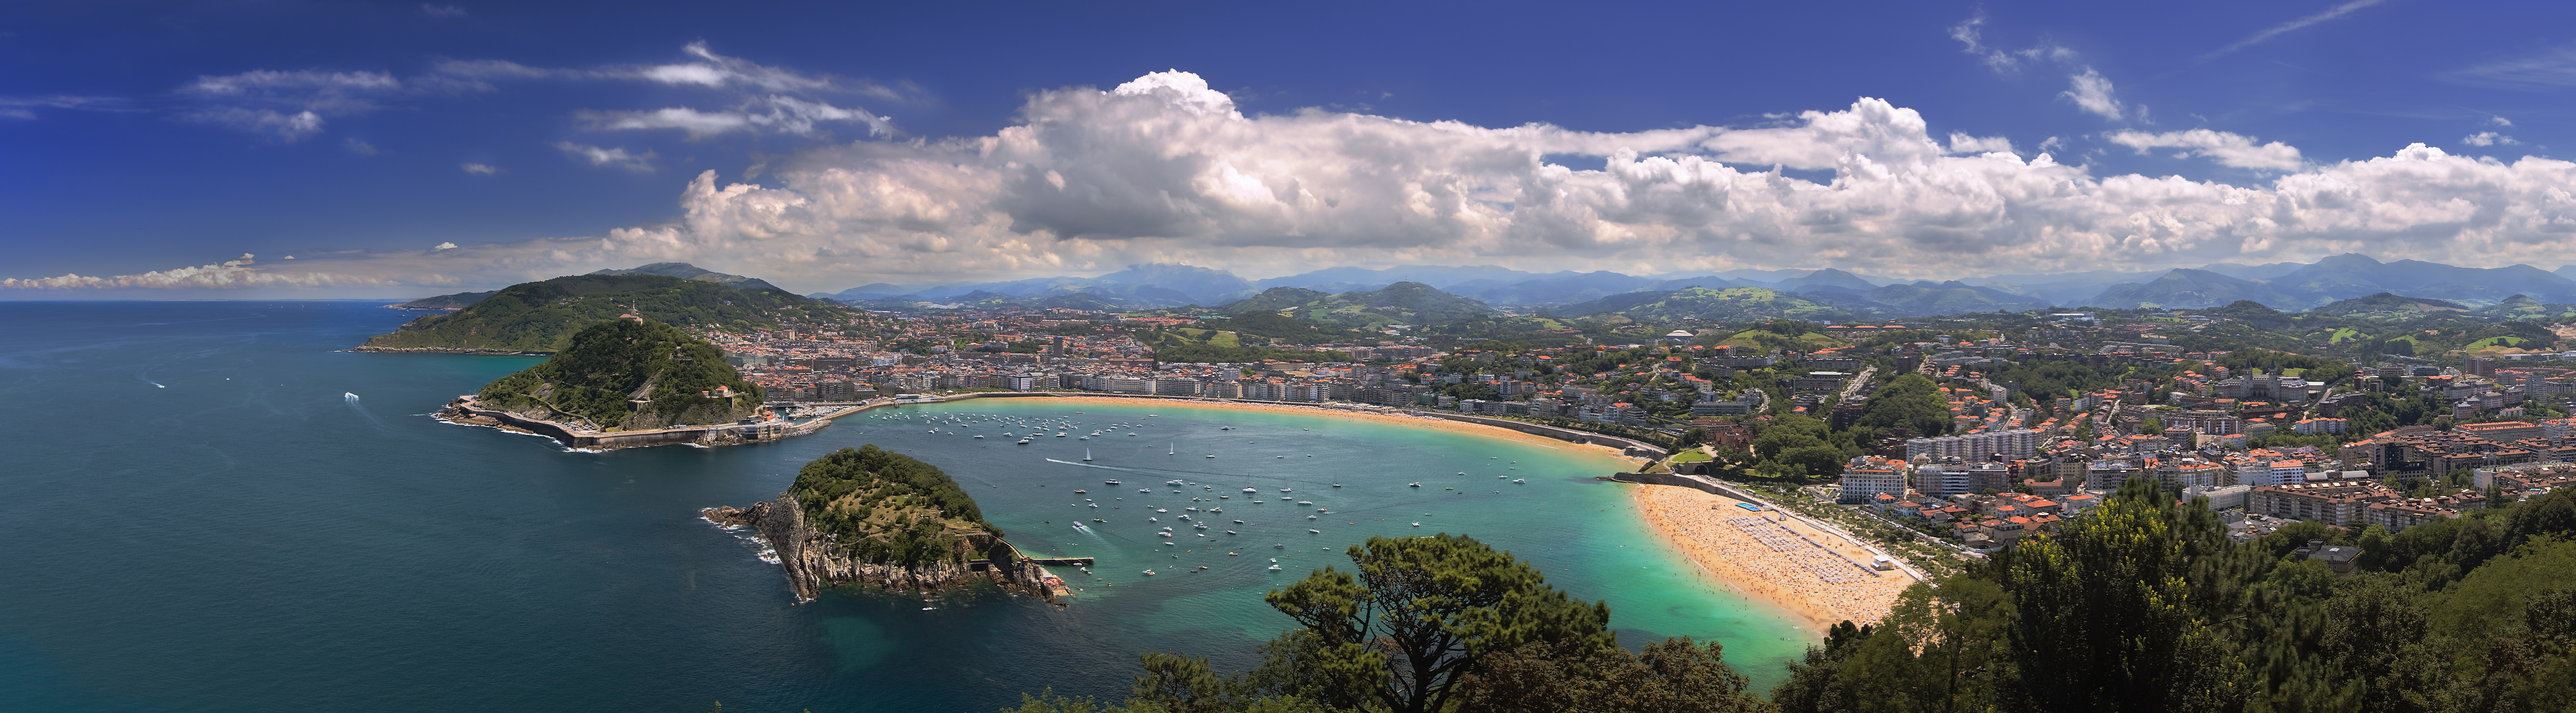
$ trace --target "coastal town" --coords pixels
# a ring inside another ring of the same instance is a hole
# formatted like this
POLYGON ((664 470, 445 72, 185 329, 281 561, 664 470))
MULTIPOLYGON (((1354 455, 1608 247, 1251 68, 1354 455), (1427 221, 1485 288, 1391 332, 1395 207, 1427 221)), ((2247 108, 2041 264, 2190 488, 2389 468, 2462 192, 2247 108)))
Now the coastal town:
POLYGON ((823 415, 874 402, 1000 392, 1142 396, 1489 419, 1619 437, 1641 473, 1666 473, 1728 485, 1737 498, 1702 492, 1641 496, 1641 506, 1679 548, 1729 582, 1761 582, 1814 622, 1873 621, 1912 578, 1947 572, 2084 515, 2132 478, 2144 478, 2221 516, 2232 537, 2249 543, 2280 532, 2320 541, 2309 556, 2330 557, 2320 532, 2376 537, 2576 483, 2576 420, 2565 417, 2576 378, 2551 352, 2427 359, 2358 353, 2330 344, 2298 351, 2213 340, 2237 320, 2205 313, 2101 310, 1845 324, 1574 325, 1509 341, 1393 324, 1353 339, 1263 347, 1190 348, 1200 342, 1261 343, 1228 329, 1229 315, 1030 309, 893 312, 870 332, 837 325, 703 334, 785 414, 823 415), (1803 527, 1810 547, 1779 549, 1725 515, 1737 503, 1784 531, 1803 527), (1806 573, 1796 558, 1834 550, 1859 577, 1806 573), (1911 575, 1886 578, 1874 563, 1911 575), (1219 360, 1167 361, 1175 353, 1219 360))

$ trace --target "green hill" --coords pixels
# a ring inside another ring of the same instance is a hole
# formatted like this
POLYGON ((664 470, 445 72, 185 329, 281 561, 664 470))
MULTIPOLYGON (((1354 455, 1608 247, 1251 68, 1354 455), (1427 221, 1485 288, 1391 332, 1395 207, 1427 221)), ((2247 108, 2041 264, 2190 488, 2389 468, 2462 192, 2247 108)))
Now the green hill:
POLYGON ((754 412, 763 399, 760 388, 740 378, 717 347, 662 322, 612 319, 581 330, 570 337, 568 346, 543 363, 486 384, 476 396, 483 405, 556 421, 579 418, 603 430, 642 430, 675 426, 731 423, 754 412), (729 397, 707 395, 723 387, 736 394, 729 397))
POLYGON ((462 309, 496 293, 496 291, 458 293, 424 298, 390 306, 395 309, 448 310, 462 309))
POLYGON ((444 349, 510 351, 561 351, 576 331, 626 313, 669 324, 730 330, 771 329, 786 324, 845 324, 866 319, 866 313, 779 291, 741 289, 714 282, 653 275, 581 275, 510 286, 453 313, 420 317, 387 334, 370 338, 361 349, 444 349))
POLYGON ((940 469, 905 455, 889 452, 871 444, 859 449, 842 448, 805 465, 789 490, 814 531, 832 536, 834 542, 860 561, 914 566, 934 562, 960 562, 976 555, 1002 532, 984 520, 975 501, 940 469))
POLYGON ((1273 288, 1260 294, 1225 306, 1222 311, 1229 313, 1290 312, 1302 320, 1333 327, 1375 330, 1391 324, 1434 326, 1500 318, 1503 312, 1476 300, 1447 293, 1419 282, 1397 282, 1379 290, 1328 294, 1297 288, 1273 288))
POLYGON ((1755 287, 1722 288, 1690 287, 1662 294, 1633 293, 1565 307, 1550 312, 1567 316, 1612 312, 1642 322, 1708 321, 1713 322, 1743 322, 1782 318, 1821 322, 1832 322, 1853 318, 1854 312, 1775 290, 1755 287))

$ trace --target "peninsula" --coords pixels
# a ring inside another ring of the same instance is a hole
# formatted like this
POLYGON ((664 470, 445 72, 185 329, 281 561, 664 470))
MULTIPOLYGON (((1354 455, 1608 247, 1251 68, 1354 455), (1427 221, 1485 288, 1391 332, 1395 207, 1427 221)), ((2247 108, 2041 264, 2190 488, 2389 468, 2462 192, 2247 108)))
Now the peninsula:
POLYGON ((470 294, 450 295, 407 304, 441 309, 463 303, 455 312, 421 316, 388 333, 372 337, 353 351, 514 354, 558 352, 566 348, 575 333, 592 324, 629 315, 703 331, 740 332, 780 328, 786 325, 841 325, 867 323, 876 319, 862 311, 780 291, 756 280, 737 286, 713 281, 647 274, 590 274, 517 284, 463 304, 470 294))
POLYGON ((988 579, 1050 598, 1068 593, 1060 580, 1041 566, 1056 561, 1023 558, 982 515, 972 498, 939 468, 871 444, 857 449, 843 448, 806 464, 788 490, 773 500, 744 508, 716 507, 701 511, 711 523, 752 528, 773 548, 798 601, 811 601, 826 587, 853 584, 912 590, 935 590, 988 579))
POLYGON ((639 318, 605 320, 571 335, 568 347, 540 364, 493 381, 472 395, 457 398, 440 416, 452 422, 514 428, 558 437, 568 447, 619 447, 684 442, 707 444, 744 442, 802 434, 811 428, 796 428, 762 409, 763 389, 738 376, 717 347, 669 325, 639 318))

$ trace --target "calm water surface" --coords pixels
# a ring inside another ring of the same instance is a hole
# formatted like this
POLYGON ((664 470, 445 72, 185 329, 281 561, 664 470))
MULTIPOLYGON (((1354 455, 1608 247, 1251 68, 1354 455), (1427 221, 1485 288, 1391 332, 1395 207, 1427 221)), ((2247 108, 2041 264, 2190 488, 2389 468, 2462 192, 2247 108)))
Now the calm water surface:
POLYGON ((1254 645, 1288 626, 1259 596, 1323 565, 1349 565, 1339 551, 1372 535, 1466 533, 1521 555, 1578 598, 1607 600, 1627 642, 1682 633, 1725 642, 1729 660, 1766 687, 1807 638, 1785 615, 1718 590, 1650 536, 1621 488, 1589 479, 1623 465, 1608 455, 1314 415, 993 399, 867 412, 811 436, 768 445, 568 453, 547 439, 436 423, 425 412, 535 358, 351 354, 338 351, 417 315, 348 302, 0 303, 0 428, 12 441, 0 485, 0 688, 26 710, 203 711, 703 710, 716 699, 735 711, 992 711, 1044 686, 1079 695, 1122 696, 1140 651, 1175 650, 1215 656, 1221 668, 1249 666, 1254 645), (801 464, 831 449, 873 442, 946 469, 1023 549, 1100 558, 1093 575, 1058 569, 1084 591, 1066 608, 986 589, 939 598, 839 591, 798 607, 756 544, 698 519, 697 509, 774 498, 801 464), (1024 447, 1010 442, 1040 425, 1047 435, 1024 447))

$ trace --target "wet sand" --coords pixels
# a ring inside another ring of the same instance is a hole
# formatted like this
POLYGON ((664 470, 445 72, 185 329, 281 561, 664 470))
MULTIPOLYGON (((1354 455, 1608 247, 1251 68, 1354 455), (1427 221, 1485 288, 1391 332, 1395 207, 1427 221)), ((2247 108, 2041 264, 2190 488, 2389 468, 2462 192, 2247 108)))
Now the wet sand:
POLYGON ((1866 625, 1884 617, 1899 593, 1915 582, 1909 575, 1895 570, 1866 573, 1852 562, 1871 563, 1872 554, 1842 538, 1791 518, 1786 522, 1766 522, 1752 528, 1791 550, 1783 552, 1746 531, 1745 519, 1765 516, 1776 520, 1777 511, 1754 513, 1737 506, 1741 501, 1684 487, 1637 484, 1633 495, 1641 513, 1675 550, 1687 556, 1717 581, 1797 615, 1819 632, 1845 619, 1866 625), (1827 576, 1848 580, 1829 583, 1827 576))

